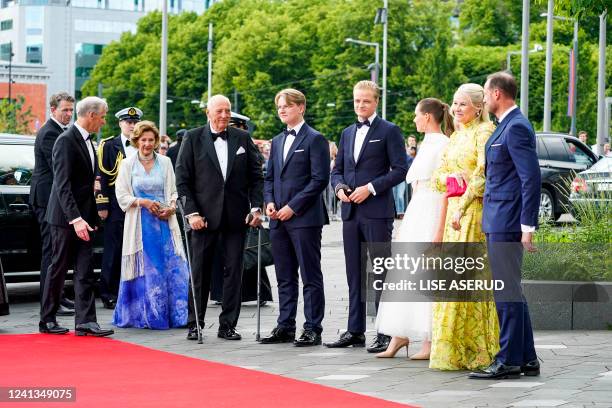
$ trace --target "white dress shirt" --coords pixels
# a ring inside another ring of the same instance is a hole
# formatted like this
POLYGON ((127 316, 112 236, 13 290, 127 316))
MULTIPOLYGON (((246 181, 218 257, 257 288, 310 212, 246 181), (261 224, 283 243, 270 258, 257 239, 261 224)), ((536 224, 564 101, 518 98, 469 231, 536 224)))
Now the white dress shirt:
MULTIPOLYGON (((360 154, 366 135, 369 130, 371 125, 376 117, 376 112, 368 118, 370 126, 364 125, 357 129, 355 138, 354 151, 353 153, 355 162, 357 163, 359 154, 360 154)), ((372 184, 373 183, 368 183, 367 187, 371 194, 376 195, 376 192, 372 184)))
MULTIPOLYGON (((498 117, 498 122, 501 123, 507 116, 510 113, 515 109, 518 109, 518 106, 515 104, 498 117)), ((530 226, 521 224, 521 231, 524 232, 535 232, 536 228, 535 226, 530 226)))
MULTIPOLYGON (((295 140, 296 136, 292 135, 293 134, 288 134, 285 139, 283 150, 283 163, 286 159, 289 151, 292 145, 295 140)), ((297 136, 298 133, 305 122, 302 120, 301 122, 291 129, 288 126, 287 131, 294 130, 297 136)))
MULTIPOLYGON (((214 142, 214 145, 216 153, 222 173, 225 182, 227 174, 228 154, 228 147, 227 140, 224 140, 218 136, 214 142)), ((210 128, 212 134, 220 133, 212 128, 212 124, 210 128)))
POLYGON ((64 131, 68 129, 69 125, 65 125, 60 122, 57 120, 52 116, 50 118, 64 131))
POLYGON ((130 144, 126 147, 126 142, 129 140, 128 137, 123 134, 121 134, 121 142, 124 148, 125 154, 126 152, 126 157, 130 157, 135 154, 136 154, 138 150, 130 144))

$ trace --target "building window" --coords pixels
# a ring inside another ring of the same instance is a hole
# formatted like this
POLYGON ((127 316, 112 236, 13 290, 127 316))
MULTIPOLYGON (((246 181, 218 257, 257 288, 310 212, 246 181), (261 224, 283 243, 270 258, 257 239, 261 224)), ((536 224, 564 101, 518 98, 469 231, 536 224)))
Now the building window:
POLYGON ((80 91, 84 83, 90 78, 92 69, 98 61, 105 45, 100 44, 84 43, 78 43, 75 47, 75 94, 80 98, 80 91))
POLYGON ((29 63, 38 64, 42 64, 42 44, 35 44, 31 45, 26 46, 26 62, 29 63))
POLYGON ((13 20, 11 19, 7 19, 9 20, 4 20, 0 22, 0 30, 2 31, 11 30, 13 27, 13 20))
POLYGON ((44 7, 38 6, 30 6, 26 8, 25 22, 26 36, 25 38, 26 54, 25 62, 35 64, 43 64, 43 41, 44 19, 44 7))
POLYGON ((9 61, 12 48, 12 44, 10 43, 3 43, 5 44, 0 44, 0 60, 9 61))

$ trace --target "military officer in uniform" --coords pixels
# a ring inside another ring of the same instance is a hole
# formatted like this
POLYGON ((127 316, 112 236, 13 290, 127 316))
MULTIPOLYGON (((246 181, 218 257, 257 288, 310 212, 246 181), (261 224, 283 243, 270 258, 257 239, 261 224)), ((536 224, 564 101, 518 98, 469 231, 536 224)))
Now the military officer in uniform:
POLYGON ((135 107, 128 107, 117 112, 115 116, 119 121, 119 125, 121 129, 121 134, 102 141, 98 149, 98 161, 100 189, 96 197, 96 202, 99 216, 104 222, 104 248, 100 284, 100 295, 105 308, 113 309, 116 303, 120 279, 124 217, 124 213, 118 205, 115 193, 115 183, 121 162, 125 158, 137 153, 137 149, 130 144, 135 124, 139 122, 143 114, 141 110, 135 107))

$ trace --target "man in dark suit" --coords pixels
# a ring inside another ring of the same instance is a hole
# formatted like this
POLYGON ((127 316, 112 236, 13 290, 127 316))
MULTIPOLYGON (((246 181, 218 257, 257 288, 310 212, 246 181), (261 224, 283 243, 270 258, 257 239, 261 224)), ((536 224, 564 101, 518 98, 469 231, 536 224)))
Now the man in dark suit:
MULTIPOLYGON (((337 196, 342 202, 343 236, 347 278, 349 287, 349 315, 347 332, 343 333, 338 341, 326 345, 330 347, 364 346, 366 325, 366 283, 365 270, 367 255, 362 249, 362 243, 379 243, 391 241, 395 211, 392 187, 404 181, 407 171, 407 161, 403 137, 399 128, 394 124, 378 117, 376 113, 379 97, 378 85, 370 81, 359 81, 353 91, 355 112, 359 121, 343 130, 340 140, 335 165, 331 173, 332 185, 337 196)), ((369 352, 384 352, 389 344, 390 337, 378 333, 373 342, 368 348, 369 352)), ((379 250, 369 247, 370 257, 378 255, 371 252, 379 250)), ((379 293, 374 304, 378 309, 379 293)))
MULTIPOLYGON (((50 107, 50 118, 38 131, 35 143, 35 164, 31 184, 29 202, 36 216, 39 226, 42 246, 41 255, 40 278, 40 296, 41 300, 48 268, 51 262, 52 251, 50 227, 46 220, 47 207, 53 182, 52 152, 55 142, 61 133, 67 129, 74 113, 74 98, 66 92, 61 92, 51 96, 49 103, 50 107)), ((64 316, 74 316, 74 303, 62 294, 57 315, 64 316)))
POLYGON ((303 118, 306 106, 305 95, 294 89, 284 89, 277 94, 275 100, 280 119, 288 128, 272 140, 271 156, 268 162, 265 180, 265 192, 266 212, 270 219, 270 237, 279 292, 279 315, 276 327, 269 336, 260 341, 265 344, 274 343, 293 342, 297 346, 312 346, 321 344, 322 321, 325 307, 323 277, 321 269, 321 248, 322 228, 329 220, 322 193, 329 182, 329 145, 323 135, 305 123, 303 118), (299 282, 298 267, 303 283, 304 310, 305 318, 304 329, 299 339, 295 338, 299 282))
POLYGON ((136 154, 137 150, 130 142, 135 125, 141 120, 143 114, 141 110, 135 107, 129 107, 116 112, 115 117, 119 120, 120 134, 102 141, 98 150, 98 173, 100 184, 100 190, 96 197, 96 202, 99 216, 104 222, 104 251, 102 261, 100 281, 100 296, 105 308, 114 309, 117 299, 120 279, 124 221, 125 214, 118 204, 115 192, 115 183, 122 159, 136 154))
POLYGON ((39 328, 40 333, 59 334, 67 333, 68 329, 57 325, 56 316, 67 270, 74 264, 75 312, 75 334, 80 335, 109 336, 113 331, 100 328, 96 320, 94 289, 95 279, 92 262, 92 250, 93 232, 99 223, 94 194, 94 185, 96 170, 95 150, 90 137, 92 133, 97 132, 105 122, 105 116, 108 108, 105 101, 96 97, 88 97, 77 103, 77 120, 74 125, 60 135, 54 145, 52 154, 54 179, 47 214, 47 221, 50 225, 52 241, 52 259, 46 278, 42 301, 39 328))
MULTIPOLYGON (((209 100, 207 108, 208 124, 188 131, 183 141, 176 166, 176 182, 179 195, 186 198, 184 209, 191 229, 191 239, 193 283, 200 327, 203 325, 210 287, 212 261, 216 244, 220 239, 224 253, 224 274, 222 312, 219 317, 218 337, 230 340, 238 340, 242 337, 236 330, 241 304, 241 289, 244 243, 248 225, 255 227, 261 224, 261 209, 263 202, 263 174, 257 149, 247 132, 228 126, 231 113, 230 99, 222 95, 215 95, 209 100)), ((197 340, 198 336, 191 290, 189 294, 188 340, 197 340)))
POLYGON ((535 350, 528 307, 520 287, 523 247, 531 252, 533 235, 538 223, 541 179, 536 149, 536 138, 532 126, 515 104, 517 85, 514 77, 502 71, 489 76, 485 85, 485 97, 488 108, 499 120, 498 126, 485 145, 486 157, 482 228, 486 235, 487 244, 493 279, 503 279, 508 289, 502 299, 500 293, 495 292, 500 329, 500 350, 492 364, 487 369, 469 374, 471 378, 486 379, 509 378, 519 378, 521 373, 530 376, 540 375, 540 367, 535 350))
POLYGON ((175 167, 176 169, 176 163, 184 135, 185 135, 186 131, 185 129, 181 129, 176 132, 176 142, 174 145, 170 146, 167 152, 167 155, 171 160, 174 169, 175 167))

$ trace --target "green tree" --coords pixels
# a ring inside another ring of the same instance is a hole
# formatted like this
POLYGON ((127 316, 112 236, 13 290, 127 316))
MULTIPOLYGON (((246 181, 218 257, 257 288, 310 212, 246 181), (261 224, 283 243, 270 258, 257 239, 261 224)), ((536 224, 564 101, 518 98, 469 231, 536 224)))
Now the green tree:
POLYGON ((30 107, 24 108, 24 102, 25 100, 23 96, 19 96, 17 100, 13 100, 12 103, 7 99, 2 99, 0 102, 0 133, 26 134, 31 134, 30 124, 34 118, 30 107))

